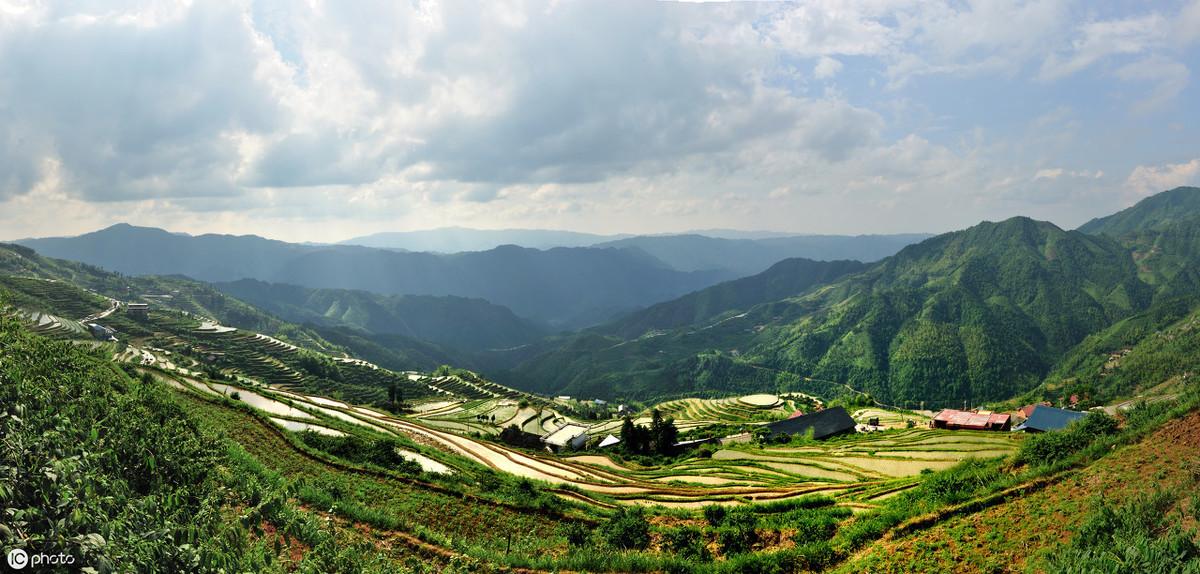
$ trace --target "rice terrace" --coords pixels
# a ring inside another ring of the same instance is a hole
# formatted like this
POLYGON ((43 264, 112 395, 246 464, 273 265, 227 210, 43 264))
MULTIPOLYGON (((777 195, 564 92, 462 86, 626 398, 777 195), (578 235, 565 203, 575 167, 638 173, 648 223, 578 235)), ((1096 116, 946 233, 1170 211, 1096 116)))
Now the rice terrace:
POLYGON ((5 572, 356 574, 1094 574, 1200 574, 1200 130, 1200 0, 917 2, 554 0, 276 3, 260 0, 58 2, 0 0, 0 560, 5 572))

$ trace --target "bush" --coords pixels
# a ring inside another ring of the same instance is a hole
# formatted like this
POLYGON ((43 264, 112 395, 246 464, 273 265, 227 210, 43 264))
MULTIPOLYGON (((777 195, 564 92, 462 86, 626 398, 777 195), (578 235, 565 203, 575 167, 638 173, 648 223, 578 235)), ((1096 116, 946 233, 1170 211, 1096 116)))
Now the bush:
POLYGON ((798 545, 821 542, 827 542, 836 533, 840 520, 827 512, 807 511, 805 516, 793 522, 796 528, 796 532, 791 539, 798 545))
POLYGON ((583 523, 573 521, 565 524, 562 529, 563 535, 567 538, 569 546, 576 547, 581 547, 589 545, 590 541, 591 530, 583 523))
POLYGON ((724 554, 735 554, 749 551, 758 540, 756 529, 758 520, 758 516, 747 510, 738 510, 727 514, 721 527, 717 529, 718 539, 724 554))
POLYGON ((1003 476, 996 464, 987 461, 971 459, 944 471, 927 475, 919 487, 912 492, 912 496, 943 504, 952 504, 968 500, 997 482, 1003 476))
POLYGON ((698 561, 707 561, 711 560, 711 554, 705 544, 703 533, 698 527, 682 527, 678 528, 665 530, 663 534, 662 543, 665 549, 684 559, 698 561))
POLYGON ((1023 442, 1017 456, 1019 462, 1027 464, 1052 464, 1066 459, 1085 448, 1100 437, 1112 435, 1117 432, 1118 423, 1114 418, 1101 412, 1093 412, 1081 419, 1073 422, 1062 430, 1036 434, 1029 437, 1023 442))
POLYGON ((703 507, 703 515, 707 522, 713 527, 717 527, 722 524, 727 513, 726 508, 723 506, 714 504, 703 507))
POLYGON ((649 526, 641 507, 631 508, 619 507, 608 522, 601 526, 600 531, 603 538, 611 547, 622 549, 645 549, 650 543, 649 526))
POLYGON ((398 451, 398 443, 389 439, 375 440, 361 438, 355 435, 350 435, 337 437, 318 434, 310 431, 300 433, 302 441, 308 446, 354 463, 371 464, 405 474, 414 475, 420 474, 422 470, 419 464, 401 456, 398 451))

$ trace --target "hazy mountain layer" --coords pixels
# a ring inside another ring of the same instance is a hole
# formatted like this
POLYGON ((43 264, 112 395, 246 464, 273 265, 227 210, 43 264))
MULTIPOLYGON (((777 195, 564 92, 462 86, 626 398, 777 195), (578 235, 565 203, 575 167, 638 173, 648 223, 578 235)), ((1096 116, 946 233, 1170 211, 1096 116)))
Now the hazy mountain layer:
POLYGON ((352 246, 320 246, 292 244, 254 236, 182 235, 155 229, 120 225, 77 237, 24 240, 20 243, 53 257, 85 262, 125 274, 183 275, 206 281, 232 281, 246 278, 318 288, 355 289, 385 294, 450 295, 483 299, 509 308, 516 314, 564 328, 574 328, 597 324, 624 312, 672 298, 732 277, 728 272, 712 271, 685 273, 671 269, 658 260, 639 251, 627 249, 561 248, 542 250, 506 246, 486 251, 447 255, 411 253, 352 246))
POLYGON ((404 336, 470 351, 511 347, 527 343, 546 335, 545 329, 515 315, 508 309, 483 300, 451 296, 383 295, 362 291, 334 289, 311 289, 292 285, 274 284, 249 279, 216 285, 220 290, 293 322, 355 327, 372 334, 404 336))

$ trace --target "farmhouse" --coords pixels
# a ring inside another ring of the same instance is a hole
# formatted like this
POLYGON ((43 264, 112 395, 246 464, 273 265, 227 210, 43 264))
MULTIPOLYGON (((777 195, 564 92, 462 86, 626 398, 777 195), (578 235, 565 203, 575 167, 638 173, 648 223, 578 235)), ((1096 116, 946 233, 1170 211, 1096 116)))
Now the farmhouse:
POLYGON ((980 411, 976 412, 947 409, 937 414, 931 422, 932 428, 974 430, 1009 430, 1011 426, 1011 418, 1009 414, 994 413, 987 411, 980 411))
POLYGON ((1029 432, 1044 432, 1062 429, 1073 421, 1085 417, 1085 413, 1076 412, 1047 406, 1039 405, 1034 409, 1026 422, 1018 426, 1015 430, 1029 432))
POLYGON ((1035 403, 1023 406, 1018 411, 1019 416, 1024 419, 1029 419, 1032 415, 1033 411, 1040 406, 1051 406, 1050 402, 1043 402, 1039 403, 1035 403))
POLYGON ((575 449, 579 449, 584 446, 588 438, 587 427, 582 425, 567 423, 542 438, 543 443, 550 451, 557 452, 568 448, 575 449))
POLYGON ((145 317, 149 310, 149 304, 143 303, 128 303, 126 307, 127 313, 132 316, 138 316, 145 317))
POLYGON ((107 340, 114 337, 115 333, 113 329, 94 323, 88 323, 87 325, 92 335, 98 339, 107 340))
POLYGON ((811 430, 813 438, 818 440, 846 433, 854 433, 856 424, 844 408, 839 407, 828 409, 769 423, 765 426, 769 431, 768 436, 772 439, 786 435, 807 434, 811 430))

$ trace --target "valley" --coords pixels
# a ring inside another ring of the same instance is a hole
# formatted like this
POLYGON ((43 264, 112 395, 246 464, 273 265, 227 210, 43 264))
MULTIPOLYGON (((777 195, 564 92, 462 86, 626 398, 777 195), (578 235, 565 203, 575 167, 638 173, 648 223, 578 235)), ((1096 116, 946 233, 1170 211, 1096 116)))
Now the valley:
MULTIPOLYGON (((24 249, 0 246, 5 356, 73 361, 79 371, 112 381, 92 390, 120 401, 157 401, 193 432, 214 465, 207 489, 232 489, 225 499, 189 502, 216 517, 253 508, 257 526, 235 526, 219 518, 205 524, 227 533, 200 553, 247 569, 289 571, 338 562, 332 570, 645 572, 1059 570, 1054 548, 1118 543, 1085 539, 1077 520, 1016 530, 1010 514, 1027 526, 1078 514, 1080 522, 1104 519, 1084 507, 1085 493, 1102 493, 1110 505, 1171 504, 1183 516, 1200 507, 1185 497, 1141 499, 1123 469, 1131 466, 1188 492, 1188 448, 1197 432, 1194 375, 1200 342, 1198 298, 1158 295, 1163 284, 1181 285, 1178 258, 1141 260, 1152 271, 1130 272, 1123 264, 1096 261, 1107 278, 1084 288, 1038 286, 1042 294, 1017 305, 1015 288, 971 283, 974 255, 962 261, 944 280, 922 271, 924 305, 885 312, 906 318, 891 333, 888 361, 918 360, 927 367, 906 374, 893 365, 887 371, 901 389, 906 379, 930 389, 948 379, 961 385, 984 384, 940 365, 944 346, 905 347, 904 334, 947 328, 946 308, 985 316, 982 328, 967 323, 928 340, 967 341, 971 328, 999 337, 996 325, 1008 324, 1016 337, 993 342, 1043 341, 1025 351, 1041 358, 997 372, 1027 382, 991 390, 971 411, 1024 421, 1035 408, 1062 407, 1084 419, 1041 435, 1003 430, 952 430, 935 424, 940 407, 955 405, 940 394, 879 394, 870 379, 835 377, 827 358, 819 369, 800 370, 767 351, 791 331, 786 353, 808 352, 811 338, 849 328, 837 346, 877 327, 859 306, 897 306, 913 269, 946 265, 946 252, 985 252, 961 234, 927 241, 875 266, 797 262, 652 308, 619 323, 529 342, 531 362, 550 366, 575 382, 565 387, 518 384, 528 367, 485 372, 420 358, 437 355, 442 344, 464 353, 461 343, 428 340, 431 326, 405 332, 392 347, 361 320, 383 312, 397 319, 442 303, 435 299, 384 299, 366 292, 320 291, 247 283, 231 291, 182 277, 128 277, 24 249), (1085 300, 1082 320, 1056 309, 1054 318, 1023 325, 987 322, 1038 310, 1045 293, 1085 300), (331 317, 330 322, 293 323, 234 296, 240 294, 294 318, 331 317), (1083 334, 1062 334, 1063 325, 1086 325, 1083 334), (711 346, 731 342, 746 350, 736 353, 711 346), (272 546, 259 543, 264 532, 279 533, 272 546), (632 357, 640 367, 609 368, 632 357), (998 537, 1022 537, 1018 543, 997 543, 998 537)), ((1046 250, 1093 250, 1098 259, 1121 247, 1117 239, 1089 239, 1020 220, 969 232, 986 234, 991 245, 1019 230, 1022 248, 1036 246, 1047 262, 1042 273, 1087 273, 1060 269, 1046 250)), ((499 316, 519 330, 530 325, 479 301, 456 321, 499 316)), ((6 373, 5 391, 19 399, 33 380, 13 369, 6 373)), ((1195 540, 1194 522, 1183 518, 1171 544, 1195 540)), ((108 555, 134 561, 131 542, 115 542, 108 555)), ((955 368, 973 369, 1003 358, 974 358, 955 368)), ((76 538, 55 544, 86 554, 76 538)), ((479 345, 466 355, 492 365, 479 345)), ((60 383, 68 386, 89 384, 87 375, 60 383)), ((102 435, 83 437, 81 445, 95 445, 102 435)), ((1153 534, 1143 535, 1151 551, 1159 541, 1153 534)))

